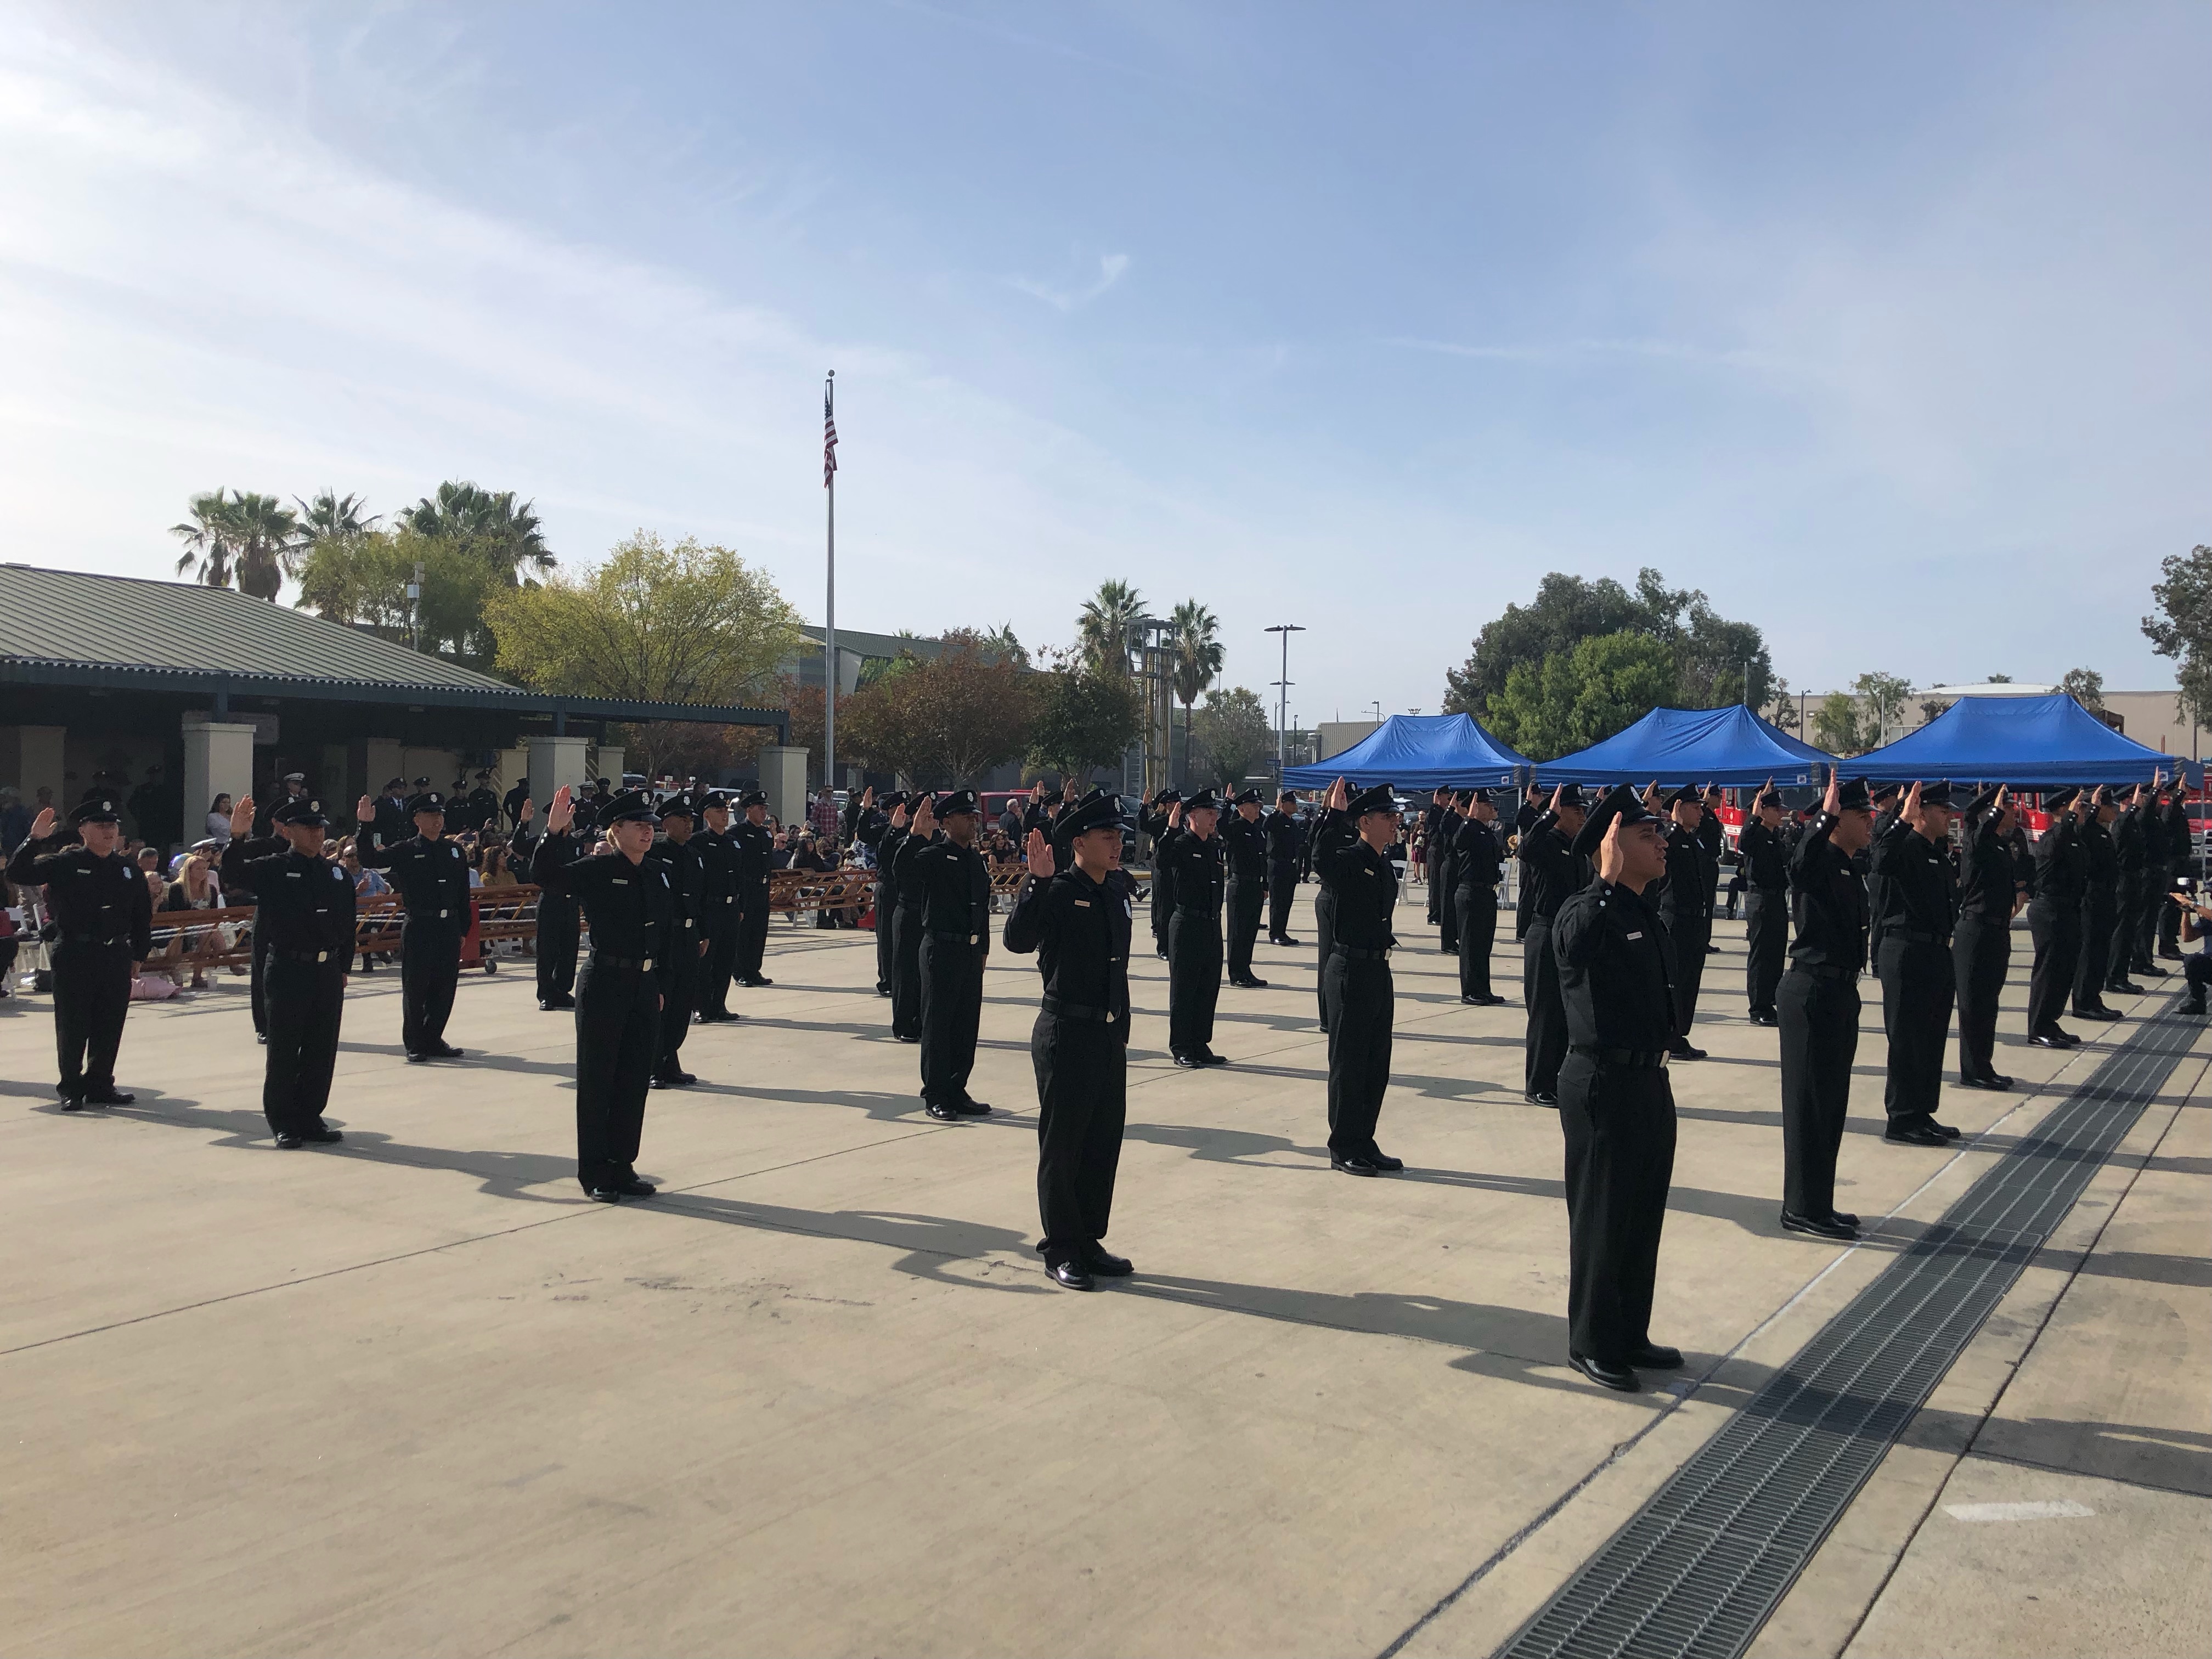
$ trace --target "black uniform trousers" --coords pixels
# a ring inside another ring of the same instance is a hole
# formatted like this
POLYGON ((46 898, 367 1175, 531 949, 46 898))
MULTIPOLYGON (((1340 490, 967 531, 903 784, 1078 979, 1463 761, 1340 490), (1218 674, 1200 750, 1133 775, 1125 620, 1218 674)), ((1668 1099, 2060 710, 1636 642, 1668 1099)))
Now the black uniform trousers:
POLYGON ((1223 965, 1223 946, 1219 919, 1212 914, 1178 908, 1171 921, 1170 934, 1170 1045, 1172 1054, 1202 1055, 1209 1051, 1223 965))
POLYGON ((576 1102, 579 1180, 587 1190, 605 1180, 631 1174, 640 1146, 646 1100, 660 1042, 660 984, 657 973, 632 966, 614 966, 593 955, 580 972, 576 996, 576 1102))
POLYGON ((699 952, 697 931, 678 924, 670 928, 673 942, 665 958, 655 963, 662 1003, 659 1041, 654 1074, 672 1075, 681 1070, 680 1052, 690 1025, 690 1018, 703 978, 703 962, 699 952))
POLYGON ((1775 1012, 1777 991, 1784 970, 1790 923, 1788 896, 1786 889, 1753 889, 1745 894, 1747 942, 1747 985, 1748 1008, 1752 1013, 1775 1012))
POLYGON ((272 952, 264 984, 269 1026, 263 1097, 264 1112, 273 1133, 297 1133, 319 1129, 330 1092, 340 1032, 349 952, 341 951, 320 963, 301 959, 297 953, 272 952))
POLYGON ((699 986, 694 998, 694 1011, 718 1020, 731 1017, 727 1004, 728 994, 737 966, 743 928, 742 915, 735 897, 716 898, 708 898, 708 949, 699 963, 699 986))
POLYGON ((1042 1236, 1039 1249, 1048 1267, 1079 1259, 1109 1231, 1112 1200, 1126 1118, 1126 1047, 1121 1028, 1097 1020, 1041 1012, 1032 1030, 1031 1050, 1039 1098, 1037 1188, 1042 1236))
POLYGON ((2180 955, 2179 938, 2179 908, 2166 901, 2165 891, 2171 890, 2172 880, 2191 872, 2195 860, 2192 857, 2177 856, 2168 860, 2162 868, 2167 880, 2151 896, 2151 905, 2157 916, 2155 926, 2157 952, 2163 957, 2172 957, 2180 955))
POLYGON ((1298 884, 1297 865, 1293 861, 1276 860, 1270 863, 1267 874, 1268 936, 1271 942, 1287 938, 1296 890, 1298 884))
POLYGON ((70 1097, 106 1091, 113 1088, 114 1067, 128 1007, 131 983, 131 948, 128 943, 101 944, 64 938, 51 951, 60 1093, 70 1097))
POLYGON ((1318 1020, 1324 1032, 1329 1029, 1332 1022, 1327 966, 1333 954, 1334 933, 1334 896, 1331 889, 1325 883, 1317 889, 1314 908, 1315 927, 1318 951, 1316 973, 1318 1020))
POLYGON ((747 981, 761 978, 769 922, 769 884, 763 880, 741 886, 737 898, 742 912, 735 954, 734 972, 738 980, 747 981))
POLYGON ((1847 1117, 1852 1066, 1858 1039, 1861 1000, 1855 981, 1838 973, 1792 969, 1780 976, 1775 1006, 1778 1020, 1784 1163, 1782 1208, 1793 1215, 1819 1219, 1832 1215, 1836 1164, 1847 1117))
POLYGON ((2111 896, 2093 895, 2081 902, 2081 941, 2072 986, 2071 1005, 2077 1013, 2100 1005, 2102 991, 2111 980, 2125 978, 2130 940, 2128 923, 2119 920, 2125 909, 2111 896))
POLYGON ((895 905, 893 913, 892 1030, 896 1038, 918 1041, 921 1035, 921 980, 920 959, 924 911, 920 905, 895 905))
POLYGON ((1226 910, 1228 928, 1227 970, 1231 981, 1252 976, 1252 957, 1265 903, 1265 895, 1260 879, 1231 877, 1226 885, 1226 910))
POLYGON ((1949 945, 1923 942, 1893 930, 1881 943, 1881 981, 1888 1042, 1885 1108, 1892 1122, 1935 1114, 1940 1101, 1944 1052, 1948 1041, 1955 994, 1954 966, 1949 945))
POLYGON ((921 1095, 925 1103, 956 1106, 971 1102, 968 1086, 975 1060, 981 1012, 985 959, 983 945, 969 943, 969 935, 923 930, 920 942, 921 1095))
POLYGON ((252 1023, 258 1036, 265 1037, 269 1030, 265 985, 269 948, 264 937, 262 910, 257 903, 254 909, 250 945, 249 996, 252 1023))
POLYGON ((1525 868, 1518 878, 1516 891, 1515 935, 1516 941, 1523 940, 1534 917, 1531 905, 1532 883, 1525 868))
POLYGON ((876 883, 873 890, 873 921, 876 940, 877 969, 877 989, 879 994, 889 994, 893 981, 893 975, 896 899, 894 886, 888 879, 876 883))
POLYGON ((1558 1093, 1562 1062, 1567 1054, 1568 1036, 1556 957, 1553 954, 1549 919, 1532 915, 1523 940, 1523 992, 1527 1017, 1523 1085, 1528 1093, 1558 1093))
POLYGON ((1455 956, 1459 955, 1459 884, 1439 872, 1431 878, 1443 883, 1443 891, 1437 904, 1437 948, 1455 956))
POLYGON ((1569 1346, 1571 1351, 1613 1365, 1626 1366, 1648 1340, 1656 1266, 1675 1146, 1675 1118, 1667 1070, 1623 1067, 1602 1063, 1588 1055, 1570 1054, 1560 1066, 1558 1079, 1565 1155, 1565 1191, 1570 1227, 1569 1346))
POLYGON ((1334 950, 1322 972, 1329 985, 1334 1014, 1328 1034, 1328 1147, 1333 1158, 1363 1157, 1377 1150, 1375 1133, 1390 1073, 1395 987, 1389 960, 1354 959, 1342 949, 1334 950))
POLYGON ((580 915, 574 899, 564 892, 542 889, 538 902, 535 966, 538 999, 542 1002, 556 1002, 574 996, 580 939, 580 915))
POLYGON ((1492 995, 1490 978, 1491 958, 1494 943, 1498 912, 1496 888, 1463 880, 1454 888, 1452 898, 1462 997, 1492 995))
POLYGON ((1662 908, 1661 915, 1674 946, 1675 965, 1674 983, 1674 1019, 1678 1039, 1686 1042, 1693 1023, 1711 929, 1709 917, 1692 912, 1678 913, 1662 908))
MULTIPOLYGON (((2133 926, 2130 953, 2126 959, 2136 970, 2149 970, 2155 968, 2154 946, 2159 910, 2174 908, 2163 901, 2165 867, 2162 861, 2146 868, 2136 886, 2134 911, 2130 918, 2133 926)), ((2114 962, 2122 960, 2116 953, 2114 962)))
POLYGON ((1176 911, 1171 878, 1164 878, 1162 873, 1156 870, 1149 894, 1150 924, 1157 955, 1164 958, 1168 955, 1172 920, 1176 911))
POLYGON ((2011 950, 2009 921, 1969 916, 1960 918, 1954 934, 1953 961, 1958 1006, 1959 1067, 1961 1079, 1982 1079, 1995 1075, 1994 1048, 2001 994, 2008 977, 2011 950))
POLYGON ((2031 1036, 2055 1029, 2074 983, 2081 945, 2081 907, 2078 901, 2048 899, 2039 896, 2031 902, 2027 912, 2034 951, 2031 976, 2027 1024, 2031 1036))
POLYGON ((451 1012, 459 972, 459 951, 464 929, 447 921, 427 921, 410 919, 403 926, 401 948, 403 1012, 403 1046, 410 1054, 434 1053, 445 1046, 444 1031, 451 1012))
POLYGON ((2152 965, 2147 951, 2138 951, 2144 892, 2148 884, 2139 873, 2123 875, 2101 916, 2093 913, 2093 906, 2085 906, 2082 968, 2077 971, 2075 1002, 2077 1006, 2084 1000, 2082 976, 2101 939, 2106 944, 2100 964, 2102 970, 2095 985, 2089 988, 2086 1000, 2095 1000, 2096 992, 2106 984, 2127 978, 2131 969, 2152 965))

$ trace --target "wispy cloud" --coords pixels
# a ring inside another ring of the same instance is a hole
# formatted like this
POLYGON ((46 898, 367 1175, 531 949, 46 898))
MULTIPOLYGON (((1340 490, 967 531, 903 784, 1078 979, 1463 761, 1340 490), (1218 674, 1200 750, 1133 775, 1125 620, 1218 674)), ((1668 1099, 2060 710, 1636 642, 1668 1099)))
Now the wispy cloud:
POLYGON ((1072 312, 1099 298, 1119 282, 1131 264, 1130 257, 1121 252, 1101 256, 1098 277, 1087 286, 1074 289, 1060 289, 1025 276, 1011 276, 1004 279, 1010 286, 1042 301, 1064 313, 1072 312))

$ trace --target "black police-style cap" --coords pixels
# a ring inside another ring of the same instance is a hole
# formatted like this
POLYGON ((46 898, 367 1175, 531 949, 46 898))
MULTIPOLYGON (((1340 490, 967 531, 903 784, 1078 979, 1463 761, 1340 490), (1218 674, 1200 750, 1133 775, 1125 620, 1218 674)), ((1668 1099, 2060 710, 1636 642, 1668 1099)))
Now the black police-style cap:
POLYGON ((1054 839, 1067 839, 1104 827, 1125 827, 1127 821, 1120 795, 1095 788, 1073 803, 1054 828, 1054 839))
POLYGON ((1153 798, 1152 804, 1155 807, 1164 808, 1181 803, 1183 798, 1180 791, 1172 787, 1161 789, 1153 798))
POLYGON ((1186 816, 1194 811, 1200 810, 1219 811, 1221 803, 1218 793, 1210 787, 1195 792, 1181 800, 1186 816))
POLYGON ((766 806, 769 803, 767 794, 763 791, 756 789, 746 792, 738 798, 739 808, 749 808, 755 805, 766 806))
POLYGON ((888 811, 905 804, 908 799, 907 792, 894 790, 888 794, 879 798, 876 804, 877 810, 888 811))
POLYGON ((1840 811, 1871 811, 1874 804, 1869 793, 1867 781, 1863 777, 1855 777, 1843 781, 1838 789, 1838 806, 1840 811))
POLYGON ((1780 808, 1784 804, 1779 789, 1766 789, 1759 792, 1755 798, 1753 804, 1754 811, 1771 806, 1780 808))
POLYGON ((2043 797, 2043 805, 2045 811, 2056 811, 2071 805, 2081 792, 2075 787, 2065 787, 2045 793, 2043 797))
POLYGON ((1666 797, 1666 805, 1670 808, 1682 804, 1702 805, 1704 799, 1703 792, 1694 785, 1685 785, 1666 797))
POLYGON ((1297 791, 1285 788, 1280 792, 1278 799, 1279 804, 1282 803, 1298 804, 1300 798, 1297 791))
POLYGON ((1489 789, 1478 787, 1465 793, 1469 805, 1494 805, 1493 794, 1489 789))
POLYGON ((1235 797, 1233 805, 1239 806, 1248 804, 1260 804, 1261 798, 1260 792, 1255 788, 1248 787, 1235 797))
POLYGON ((1954 804, 1952 786, 1948 780, 1923 784, 1920 797, 1922 805, 1949 808, 1954 804))
POLYGON ((1653 817, 1631 785, 1622 784, 1614 786, 1589 812, 1572 843, 1572 851, 1585 857, 1594 857, 1614 821, 1631 825, 1653 817))
POLYGON ((418 790, 427 789, 430 784, 430 779, 426 775, 422 775, 415 778, 412 781, 414 787, 418 790))
POLYGON ((434 791, 424 791, 411 797, 407 803, 407 809, 410 815, 430 812, 442 815, 445 810, 444 796, 434 791))
POLYGON ((1969 815, 1978 817, 1990 811, 1995 806, 1997 798, 2002 785, 1989 787, 1974 796, 1966 809, 1969 815))
POLYGON ((647 796, 641 791, 623 791, 599 802, 595 810, 596 823, 602 829, 623 822, 636 821, 652 822, 655 816, 653 806, 647 796))
POLYGON ((97 823, 116 823, 119 822, 117 803, 110 798, 96 796, 80 803, 70 814, 70 822, 74 825, 97 823))
POLYGON ((383 787, 386 792, 402 790, 407 786, 404 778, 396 776, 387 781, 383 787))
POLYGON ((669 795, 661 800, 656 809, 657 816, 661 818, 678 816, 691 818, 696 817, 696 810, 690 797, 681 793, 669 795))
POLYGON ((1399 810, 1395 793, 1391 786, 1386 783, 1374 786, 1360 793, 1349 802, 1346 809, 1349 815, 1356 819, 1372 813, 1388 812, 1395 817, 1399 810))
POLYGON ((935 815, 940 818, 957 814, 981 814, 981 805, 976 792, 971 789, 950 791, 939 799, 934 809, 935 815))
POLYGON ((281 803, 270 813, 271 823, 302 827, 328 827, 330 820, 321 809, 319 800, 299 795, 281 803))
POLYGON ((1559 805, 1564 807, 1586 808, 1589 805, 1579 785, 1573 782, 1567 782, 1560 792, 1559 805))
POLYGON ((1904 785, 1893 782, 1885 782, 1871 793, 1870 799, 1873 805, 1879 806, 1901 797, 1904 793, 1904 785))
POLYGON ((724 791, 709 789, 697 793, 694 799, 700 811, 713 810, 729 810, 730 798, 724 791))

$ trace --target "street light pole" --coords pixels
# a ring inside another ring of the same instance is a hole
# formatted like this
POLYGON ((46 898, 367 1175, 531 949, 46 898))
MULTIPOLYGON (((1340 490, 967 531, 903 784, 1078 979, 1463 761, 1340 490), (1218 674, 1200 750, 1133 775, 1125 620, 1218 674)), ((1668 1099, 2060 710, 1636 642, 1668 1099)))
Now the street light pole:
POLYGON ((1265 630, 1281 635, 1281 678, 1277 683, 1279 689, 1278 753, 1277 787, 1280 789, 1286 758, 1287 691, 1291 684, 1287 676, 1287 653, 1290 633, 1306 630, 1303 625, 1281 624, 1271 626, 1265 630))

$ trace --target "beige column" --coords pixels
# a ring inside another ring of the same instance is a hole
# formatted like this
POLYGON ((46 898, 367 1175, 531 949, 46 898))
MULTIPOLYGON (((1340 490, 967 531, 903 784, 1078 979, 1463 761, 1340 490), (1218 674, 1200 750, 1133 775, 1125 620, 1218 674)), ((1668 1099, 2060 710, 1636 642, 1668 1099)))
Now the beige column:
POLYGON ((182 726, 184 756, 184 827, 188 842, 204 836, 206 815, 216 795, 228 793, 235 802, 252 792, 254 726, 219 720, 187 714, 182 726))
POLYGON ((760 785, 768 799, 769 811, 783 824, 793 825, 805 822, 808 750, 798 746, 765 745, 759 751, 760 785))

